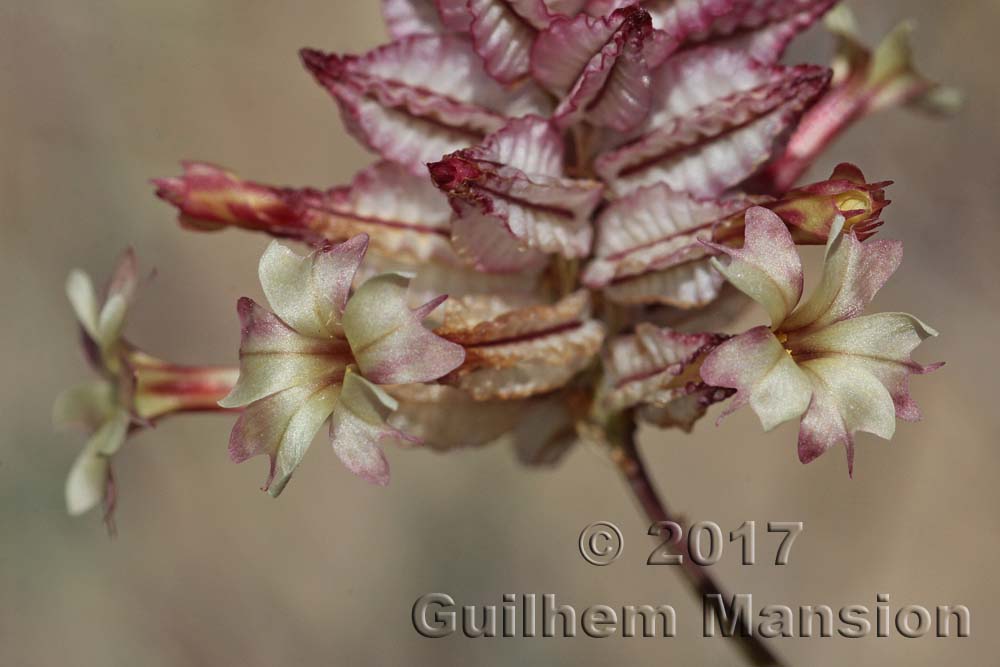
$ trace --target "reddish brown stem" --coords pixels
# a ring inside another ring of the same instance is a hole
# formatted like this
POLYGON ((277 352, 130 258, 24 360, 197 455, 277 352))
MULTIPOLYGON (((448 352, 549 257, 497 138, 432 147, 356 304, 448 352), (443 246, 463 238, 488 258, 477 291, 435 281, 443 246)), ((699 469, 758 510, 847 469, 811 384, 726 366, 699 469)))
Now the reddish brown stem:
MULTIPOLYGON (((612 456, 625 478, 633 495, 651 522, 671 521, 683 525, 683 521, 679 517, 672 515, 658 493, 638 451, 636 440, 636 425, 630 415, 612 456)), ((682 541, 682 546, 668 544, 675 554, 684 556, 680 567, 686 581, 697 596, 707 605, 716 600, 728 601, 732 599, 712 577, 706 569, 696 564, 687 552, 686 541, 682 541)), ((731 636, 737 641, 736 645, 752 665, 760 667, 781 667, 785 664, 767 647, 761 639, 751 634, 743 635, 738 632, 731 636)), ((723 617, 719 608, 718 617, 723 617)))

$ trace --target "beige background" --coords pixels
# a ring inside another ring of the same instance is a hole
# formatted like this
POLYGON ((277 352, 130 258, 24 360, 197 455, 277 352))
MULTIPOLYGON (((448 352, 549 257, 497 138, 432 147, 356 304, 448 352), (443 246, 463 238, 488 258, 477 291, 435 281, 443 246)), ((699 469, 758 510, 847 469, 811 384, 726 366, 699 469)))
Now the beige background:
MULTIPOLYGON (((299 66, 295 50, 306 44, 350 53, 383 41, 377 3, 334 0, 288 3, 225 0, 161 2, 36 0, 4 3, 0 11, 0 280, 4 379, 0 386, 0 663, 10 665, 528 664, 738 664, 725 641, 698 639, 699 610, 671 569, 646 567, 645 526, 612 468, 595 453, 581 448, 551 472, 524 470, 505 446, 442 456, 427 452, 390 452, 395 478, 388 490, 370 488, 344 471, 326 446, 315 446, 289 491, 277 502, 258 492, 264 461, 235 466, 225 456, 229 418, 205 416, 169 421, 131 441, 117 462, 121 489, 118 540, 107 540, 96 514, 72 521, 62 511, 62 479, 82 440, 50 430, 48 410, 58 389, 87 377, 62 289, 67 270, 79 266, 103 278, 121 247, 131 243, 160 276, 143 292, 129 329, 130 338, 152 352, 182 362, 233 361, 239 336, 233 305, 240 294, 256 295, 255 265, 267 239, 235 232, 203 236, 179 231, 172 211, 152 197, 148 177, 174 174, 181 157, 212 159, 263 181, 324 185, 342 182, 369 159, 343 132, 333 104, 299 66), (411 629, 408 612, 416 597, 431 590, 449 592, 464 604, 498 603, 503 592, 550 592, 575 605, 671 602, 680 616, 680 637, 672 640, 425 640, 411 629), (601 569, 589 566, 576 554, 575 540, 583 525, 601 519, 616 521, 626 532, 626 553, 618 563, 601 569)), ((906 260, 875 306, 914 312, 944 333, 919 351, 921 360, 949 362, 940 373, 913 382, 926 422, 901 426, 892 444, 861 435, 853 482, 838 451, 805 468, 796 462, 792 425, 764 437, 750 413, 739 414, 717 429, 706 419, 692 436, 645 432, 642 445, 667 498, 691 518, 715 520, 728 530, 746 520, 804 520, 806 529, 785 569, 767 564, 768 535, 759 537, 762 565, 739 567, 734 550, 715 568, 732 589, 754 593, 758 603, 873 604, 876 592, 890 593, 895 604, 965 603, 973 609, 971 639, 782 639, 774 648, 797 665, 995 664, 997 652, 998 452, 997 361, 998 127, 999 4, 991 0, 858 2, 865 35, 876 37, 905 15, 918 18, 917 49, 924 69, 966 90, 969 108, 950 123, 899 111, 870 121, 836 145, 816 172, 822 176, 840 159, 856 161, 870 177, 895 179, 884 235, 906 241, 906 260)), ((826 61, 830 41, 817 31, 796 48, 796 55, 826 61)))

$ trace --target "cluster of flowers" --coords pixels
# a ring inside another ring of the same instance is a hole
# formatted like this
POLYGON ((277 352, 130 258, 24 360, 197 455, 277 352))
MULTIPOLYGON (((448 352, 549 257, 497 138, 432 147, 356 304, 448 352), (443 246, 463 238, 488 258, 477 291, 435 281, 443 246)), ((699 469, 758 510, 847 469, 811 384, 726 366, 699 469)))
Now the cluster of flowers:
POLYGON ((793 187, 825 146, 852 122, 876 110, 907 103, 942 110, 954 104, 954 93, 922 78, 911 66, 904 25, 871 52, 856 38, 849 16, 831 0, 384 0, 384 11, 393 42, 357 57, 302 50, 302 63, 335 100, 349 132, 381 158, 343 188, 280 188, 249 182, 208 163, 186 163, 183 176, 155 180, 158 195, 180 209, 182 225, 199 231, 238 227, 309 244, 304 257, 274 241, 260 260, 260 279, 271 310, 244 297, 238 304, 242 333, 239 369, 178 367, 144 355, 120 336, 136 280, 134 258, 126 254, 101 307, 86 277, 74 272, 67 287, 101 382, 70 391, 57 402, 58 420, 83 422, 93 436, 71 472, 66 497, 74 514, 114 501, 110 460, 130 431, 171 413, 209 409, 240 409, 228 448, 234 461, 268 455, 267 491, 281 493, 322 424, 329 422, 332 447, 351 472, 380 485, 390 479, 381 444, 389 440, 446 449, 512 438, 525 462, 553 462, 578 438, 605 438, 624 419, 689 430, 711 404, 731 398, 727 413, 749 402, 765 428, 801 418, 798 452, 804 463, 841 443, 852 463, 854 431, 892 437, 896 419, 916 420, 920 413, 907 392, 908 377, 934 369, 911 360, 912 349, 935 331, 908 314, 860 315, 901 261, 901 243, 876 239, 888 183, 869 183, 857 167, 842 164, 823 182, 793 187), (833 68, 778 63, 789 40, 826 14, 840 44, 833 68), (736 336, 710 332, 742 310, 744 294, 764 305, 772 323, 736 336), (800 305, 804 281, 796 244, 827 245, 825 269, 817 290, 800 305))

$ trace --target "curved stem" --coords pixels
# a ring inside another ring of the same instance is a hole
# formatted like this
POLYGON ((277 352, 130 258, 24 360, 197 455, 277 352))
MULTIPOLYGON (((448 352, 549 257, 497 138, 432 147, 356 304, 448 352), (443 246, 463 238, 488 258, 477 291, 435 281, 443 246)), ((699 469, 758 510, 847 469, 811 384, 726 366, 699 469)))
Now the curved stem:
MULTIPOLYGON (((633 495, 651 522, 673 521, 683 526, 683 521, 671 514, 657 492, 637 448, 635 420, 629 415, 628 422, 624 424, 612 455, 615 462, 623 474, 633 495)), ((681 571, 694 593, 706 604, 710 600, 730 600, 731 598, 713 578, 706 569, 696 564, 690 557, 685 546, 675 548, 676 553, 683 556, 681 571)), ((743 635, 738 632, 731 635, 751 665, 762 667, 781 667, 785 664, 767 647, 761 639, 751 634, 743 635)))

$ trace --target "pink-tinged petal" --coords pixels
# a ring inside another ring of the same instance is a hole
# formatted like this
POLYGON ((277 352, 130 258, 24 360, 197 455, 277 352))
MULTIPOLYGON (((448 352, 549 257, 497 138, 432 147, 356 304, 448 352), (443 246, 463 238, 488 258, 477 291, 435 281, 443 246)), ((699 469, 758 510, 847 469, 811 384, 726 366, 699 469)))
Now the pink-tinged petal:
POLYGON ((308 212, 304 204, 319 193, 315 191, 275 187, 243 180, 234 174, 209 163, 187 161, 182 163, 183 174, 177 177, 153 179, 157 196, 178 208, 180 224, 189 229, 201 231, 213 231, 235 226, 255 231, 263 231, 274 236, 313 241, 317 235, 310 229, 308 212))
POLYGON ((341 388, 325 382, 296 385, 250 404, 241 413, 230 435, 229 450, 230 459, 238 464, 258 455, 266 455, 270 460, 269 472, 263 488, 276 498, 282 492, 323 424, 334 410, 341 388))
POLYGON ((385 388, 398 402, 398 407, 389 420, 390 424, 421 439, 426 447, 441 451, 459 448, 484 446, 495 441, 511 431, 523 420, 526 408, 531 405, 531 401, 475 401, 469 393, 456 388, 444 385, 402 385, 385 388))
POLYGON ((419 439, 409 435, 390 425, 387 420, 397 407, 397 401, 382 389, 371 383, 349 369, 332 416, 330 434, 333 450, 350 471, 369 482, 385 487, 389 482, 389 466, 381 446, 384 441, 401 441, 413 444, 419 443, 419 439))
POLYGON ((407 304, 407 290, 410 278, 400 274, 382 274, 367 281, 357 290, 348 302, 343 317, 343 328, 361 372, 368 379, 379 384, 402 384, 433 381, 461 365, 465 357, 462 347, 437 336, 422 325, 421 320, 444 299, 437 299, 416 310, 411 310, 407 304))
POLYGON ((688 334, 659 328, 649 324, 639 324, 634 335, 619 336, 611 341, 603 353, 603 367, 605 375, 602 403, 605 409, 615 412, 643 403, 662 403, 663 394, 681 390, 681 395, 688 394, 703 385, 699 373, 699 366, 706 355, 728 337, 723 335, 707 333, 688 334))
MULTIPOLYGON (((519 246, 547 253, 558 253, 570 258, 588 255, 592 239, 591 213, 600 202, 603 186, 594 181, 563 178, 563 140, 551 123, 536 117, 514 120, 502 130, 488 137, 482 145, 460 151, 428 166, 434 183, 451 197, 458 221, 469 215, 478 228, 490 221, 514 239, 519 246)), ((486 266, 492 263, 475 256, 476 263, 486 266)), ((454 230, 461 229, 456 220, 454 230)))
POLYGON ((701 308, 714 301, 719 295, 725 282, 725 278, 711 265, 709 257, 678 263, 670 267, 616 280, 603 288, 603 292, 608 299, 616 303, 628 305, 649 304, 661 304, 683 309, 701 308))
POLYGON ((712 260, 713 265, 730 283, 762 305, 770 315, 773 327, 778 327, 795 307, 801 296, 803 288, 803 277, 800 257, 788 229, 777 215, 761 206, 748 209, 745 219, 745 242, 743 248, 738 249, 718 244, 704 242, 706 246, 725 254, 730 258, 728 264, 716 259, 712 260))
POLYGON ((538 30, 546 26, 551 18, 543 0, 444 0, 451 4, 464 3, 472 20, 469 29, 476 50, 482 58, 487 72, 499 81, 506 84, 514 83, 529 74, 530 50, 538 30))
POLYGON ((347 342, 339 338, 322 339, 303 336, 249 298, 244 297, 237 303, 241 322, 240 375, 238 382, 229 394, 218 403, 223 407, 232 408, 243 406, 291 387, 308 384, 339 384, 351 356, 347 342))
POLYGON ((672 190, 663 183, 642 188, 627 196, 613 201, 599 213, 596 222, 595 258, 586 267, 582 279, 587 286, 593 288, 604 287, 613 281, 669 267, 704 255, 704 248, 697 242, 698 237, 711 239, 713 226, 727 217, 752 205, 752 200, 745 198, 732 198, 724 200, 699 200, 672 190))
POLYGON ((588 294, 582 291, 566 297, 554 305, 533 306, 512 311, 486 321, 479 321, 478 314, 460 311, 449 313, 443 326, 437 330, 440 335, 461 343, 466 351, 466 362, 448 378, 449 382, 470 393, 477 400, 524 398, 562 387, 577 373, 587 366, 599 350, 604 337, 604 326, 599 322, 589 319, 590 306, 588 294))
POLYGON ((302 51, 303 62, 314 76, 336 99, 347 127, 358 139, 387 159, 406 165, 416 173, 422 171, 426 162, 479 140, 487 134, 501 128, 508 119, 531 113, 544 113, 549 104, 542 94, 531 86, 522 86, 515 90, 503 86, 488 75, 465 39, 455 35, 433 36, 424 35, 404 38, 361 56, 338 56, 307 49, 302 51))
POLYGON ((847 451, 849 473, 853 470, 854 447, 853 433, 860 430, 890 440, 895 431, 895 409, 892 397, 876 376, 849 357, 830 357, 805 361, 801 365, 813 387, 812 400, 801 421, 798 445, 799 458, 804 463, 810 462, 836 444, 844 444, 847 451))
POLYGON ((809 406, 812 394, 812 385, 808 377, 797 365, 768 327, 761 325, 721 344, 710 353, 701 366, 700 375, 707 385, 737 390, 730 405, 720 419, 749 403, 761 422, 764 429, 769 430, 784 422, 801 416, 809 406))
POLYGON ((828 84, 829 72, 823 68, 808 66, 786 67, 760 65, 744 54, 720 48, 701 48, 671 58, 654 74, 653 89, 656 93, 649 118, 638 137, 599 156, 595 162, 595 170, 620 196, 648 184, 664 182, 674 189, 701 198, 713 198, 752 175, 771 155, 777 142, 808 104, 828 84))
POLYGON ((435 34, 444 32, 449 29, 445 28, 435 0, 382 0, 382 13, 390 36, 394 39, 399 39, 413 35, 435 34))
POLYGON ((650 72, 664 60, 675 45, 663 32, 653 31, 649 15, 635 5, 615 12, 610 16, 597 18, 582 14, 575 17, 557 19, 539 35, 532 50, 532 73, 535 79, 563 98, 554 115, 558 125, 565 127, 584 119, 596 125, 609 127, 620 132, 630 131, 643 121, 650 108, 652 98, 650 72))
POLYGON ((920 410, 909 395, 908 380, 910 375, 927 373, 938 369, 942 364, 922 365, 912 360, 911 353, 924 340, 937 335, 936 331, 912 316, 902 313, 881 313, 839 321, 829 326, 802 335, 791 334, 786 343, 798 358, 806 360, 814 358, 848 358, 855 366, 865 369, 881 381, 892 397, 898 418, 914 422, 920 418, 920 410))
POLYGON ((371 248, 382 253, 415 263, 420 263, 433 260, 452 261, 453 257, 450 247, 450 224, 452 212, 446 197, 436 189, 426 175, 416 175, 399 165, 388 162, 379 162, 359 172, 350 185, 330 190, 314 210, 321 219, 316 225, 326 239, 343 240, 359 234, 369 234, 371 248))
POLYGON ((821 282, 808 299, 787 318, 780 329, 787 333, 796 332, 796 335, 825 327, 840 321, 860 315, 876 294, 896 270, 902 260, 903 246, 901 241, 878 239, 863 243, 852 233, 840 233, 841 224, 835 224, 828 246, 821 282))
POLYGON ((342 337, 341 320, 353 280, 367 249, 368 237, 362 234, 340 244, 327 246, 303 256, 273 240, 260 259, 259 277, 264 292, 273 310, 282 321, 301 335, 321 339, 342 337))

